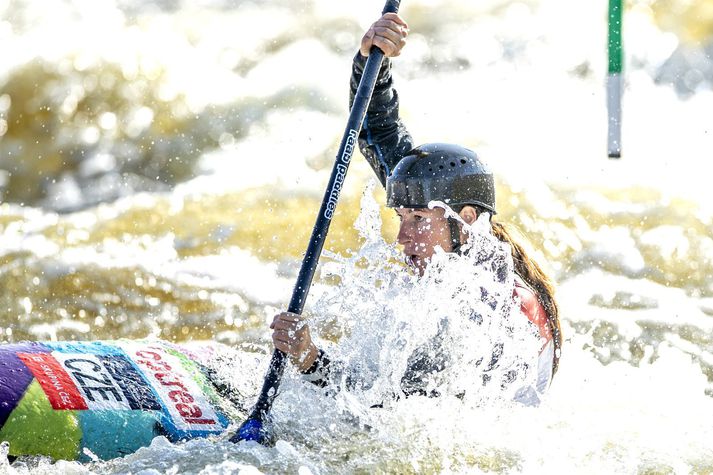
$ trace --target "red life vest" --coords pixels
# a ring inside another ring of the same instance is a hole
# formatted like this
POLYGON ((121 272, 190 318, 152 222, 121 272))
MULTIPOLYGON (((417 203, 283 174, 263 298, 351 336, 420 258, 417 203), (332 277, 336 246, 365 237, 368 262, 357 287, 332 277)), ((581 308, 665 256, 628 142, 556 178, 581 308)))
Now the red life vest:
POLYGON ((544 392, 552 380, 555 351, 552 332, 549 323, 547 314, 543 306, 537 297, 536 293, 518 276, 516 276, 513 296, 519 300, 520 306, 520 310, 537 329, 542 343, 539 351, 538 360, 537 381, 536 388, 539 393, 544 392))
POLYGON ((532 323, 537 327, 539 333, 545 344, 552 341, 553 337, 548 320, 548 316, 544 308, 537 297, 534 291, 518 277, 515 281, 514 295, 519 299, 521 311, 528 319, 532 323))

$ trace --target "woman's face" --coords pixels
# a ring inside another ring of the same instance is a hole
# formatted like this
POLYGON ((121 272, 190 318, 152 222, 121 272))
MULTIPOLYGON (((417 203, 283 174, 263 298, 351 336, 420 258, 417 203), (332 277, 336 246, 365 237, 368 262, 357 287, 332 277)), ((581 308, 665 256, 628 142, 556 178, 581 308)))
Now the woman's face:
MULTIPOLYGON (((422 276, 435 251, 435 247, 439 246, 446 252, 452 251, 452 247, 449 224, 443 208, 437 207, 433 209, 411 208, 395 209, 400 219, 400 226, 397 238, 398 243, 403 246, 403 252, 408 263, 422 276)), ((472 224, 477 217, 477 211, 471 206, 465 206, 459 214, 466 223, 472 224)), ((461 234, 461 242, 466 236, 461 234)))
POLYGON ((402 208, 396 210, 400 220, 400 227, 397 239, 398 243, 403 246, 403 252, 408 263, 418 271, 419 275, 423 275, 424 271, 435 251, 436 246, 440 246, 444 251, 451 251, 450 232, 444 209, 440 208, 429 209, 413 208, 402 208))

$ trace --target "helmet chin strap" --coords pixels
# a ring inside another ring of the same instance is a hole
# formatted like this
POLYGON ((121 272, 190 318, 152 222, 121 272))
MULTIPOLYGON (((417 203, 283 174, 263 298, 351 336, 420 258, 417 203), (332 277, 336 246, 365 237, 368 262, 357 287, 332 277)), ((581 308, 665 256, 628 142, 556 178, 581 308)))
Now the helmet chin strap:
POLYGON ((447 219, 449 224, 451 245, 452 247, 451 251, 456 253, 461 254, 461 246, 462 246, 460 238, 460 227, 458 222, 455 218, 449 217, 447 219))

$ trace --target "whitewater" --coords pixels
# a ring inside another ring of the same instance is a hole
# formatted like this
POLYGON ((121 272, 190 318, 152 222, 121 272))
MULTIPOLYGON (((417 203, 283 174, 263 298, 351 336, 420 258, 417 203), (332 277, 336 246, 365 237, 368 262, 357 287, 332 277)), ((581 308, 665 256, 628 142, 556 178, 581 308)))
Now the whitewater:
MULTIPOLYGON (((653 2, 632 2, 625 17, 626 78, 622 160, 606 159, 606 3, 557 0, 458 2, 451 0, 404 0, 401 12, 412 28, 408 46, 393 63, 403 119, 417 142, 446 141, 468 145, 485 158, 498 177, 498 220, 515 223, 530 240, 533 253, 556 279, 564 341, 559 370, 537 408, 512 402, 515 389, 486 384, 472 367, 497 343, 505 343, 503 373, 538 342, 508 328, 526 323, 512 316, 510 282, 474 273, 476 254, 459 258, 439 252, 422 280, 410 275, 394 242, 397 223, 363 158, 355 154, 305 314, 321 344, 344 365, 336 390, 324 392, 288 369, 273 410, 275 447, 228 443, 229 435, 173 444, 159 436, 150 446, 117 460, 80 463, 29 457, 9 462, 2 446, 0 472, 9 474, 226 473, 710 473, 713 468, 713 220, 709 157, 713 144, 713 90, 703 87, 685 98, 655 76, 680 40, 654 23, 653 2), (395 398, 410 355, 445 327, 454 364, 432 385, 442 396, 395 398), (485 332, 464 314, 478 301, 461 283, 482 282, 497 298, 500 319, 485 332)), ((384 3, 369 0, 146 2, 115 0, 111 2, 0 0, 0 328, 2 341, 143 338, 220 343, 213 369, 231 389, 238 411, 245 414, 256 397, 271 353, 269 321, 286 307, 345 122, 350 64, 362 32, 377 16, 384 3)), ((475 228, 473 238, 508 270, 508 253, 475 228)))

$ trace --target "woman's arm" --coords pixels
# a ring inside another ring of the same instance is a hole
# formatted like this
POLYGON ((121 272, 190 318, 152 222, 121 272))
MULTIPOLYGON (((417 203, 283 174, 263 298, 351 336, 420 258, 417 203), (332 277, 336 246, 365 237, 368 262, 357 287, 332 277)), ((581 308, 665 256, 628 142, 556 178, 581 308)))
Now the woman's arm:
POLYGON ((370 48, 375 45, 382 49, 385 55, 359 138, 359 147, 384 187, 388 176, 402 157, 413 148, 413 140, 399 117, 399 100, 397 92, 393 86, 390 58, 399 55, 405 43, 405 39, 408 34, 408 26, 397 14, 387 13, 370 27, 362 39, 360 50, 354 58, 351 80, 350 103, 351 108, 357 88, 362 76, 370 48))

